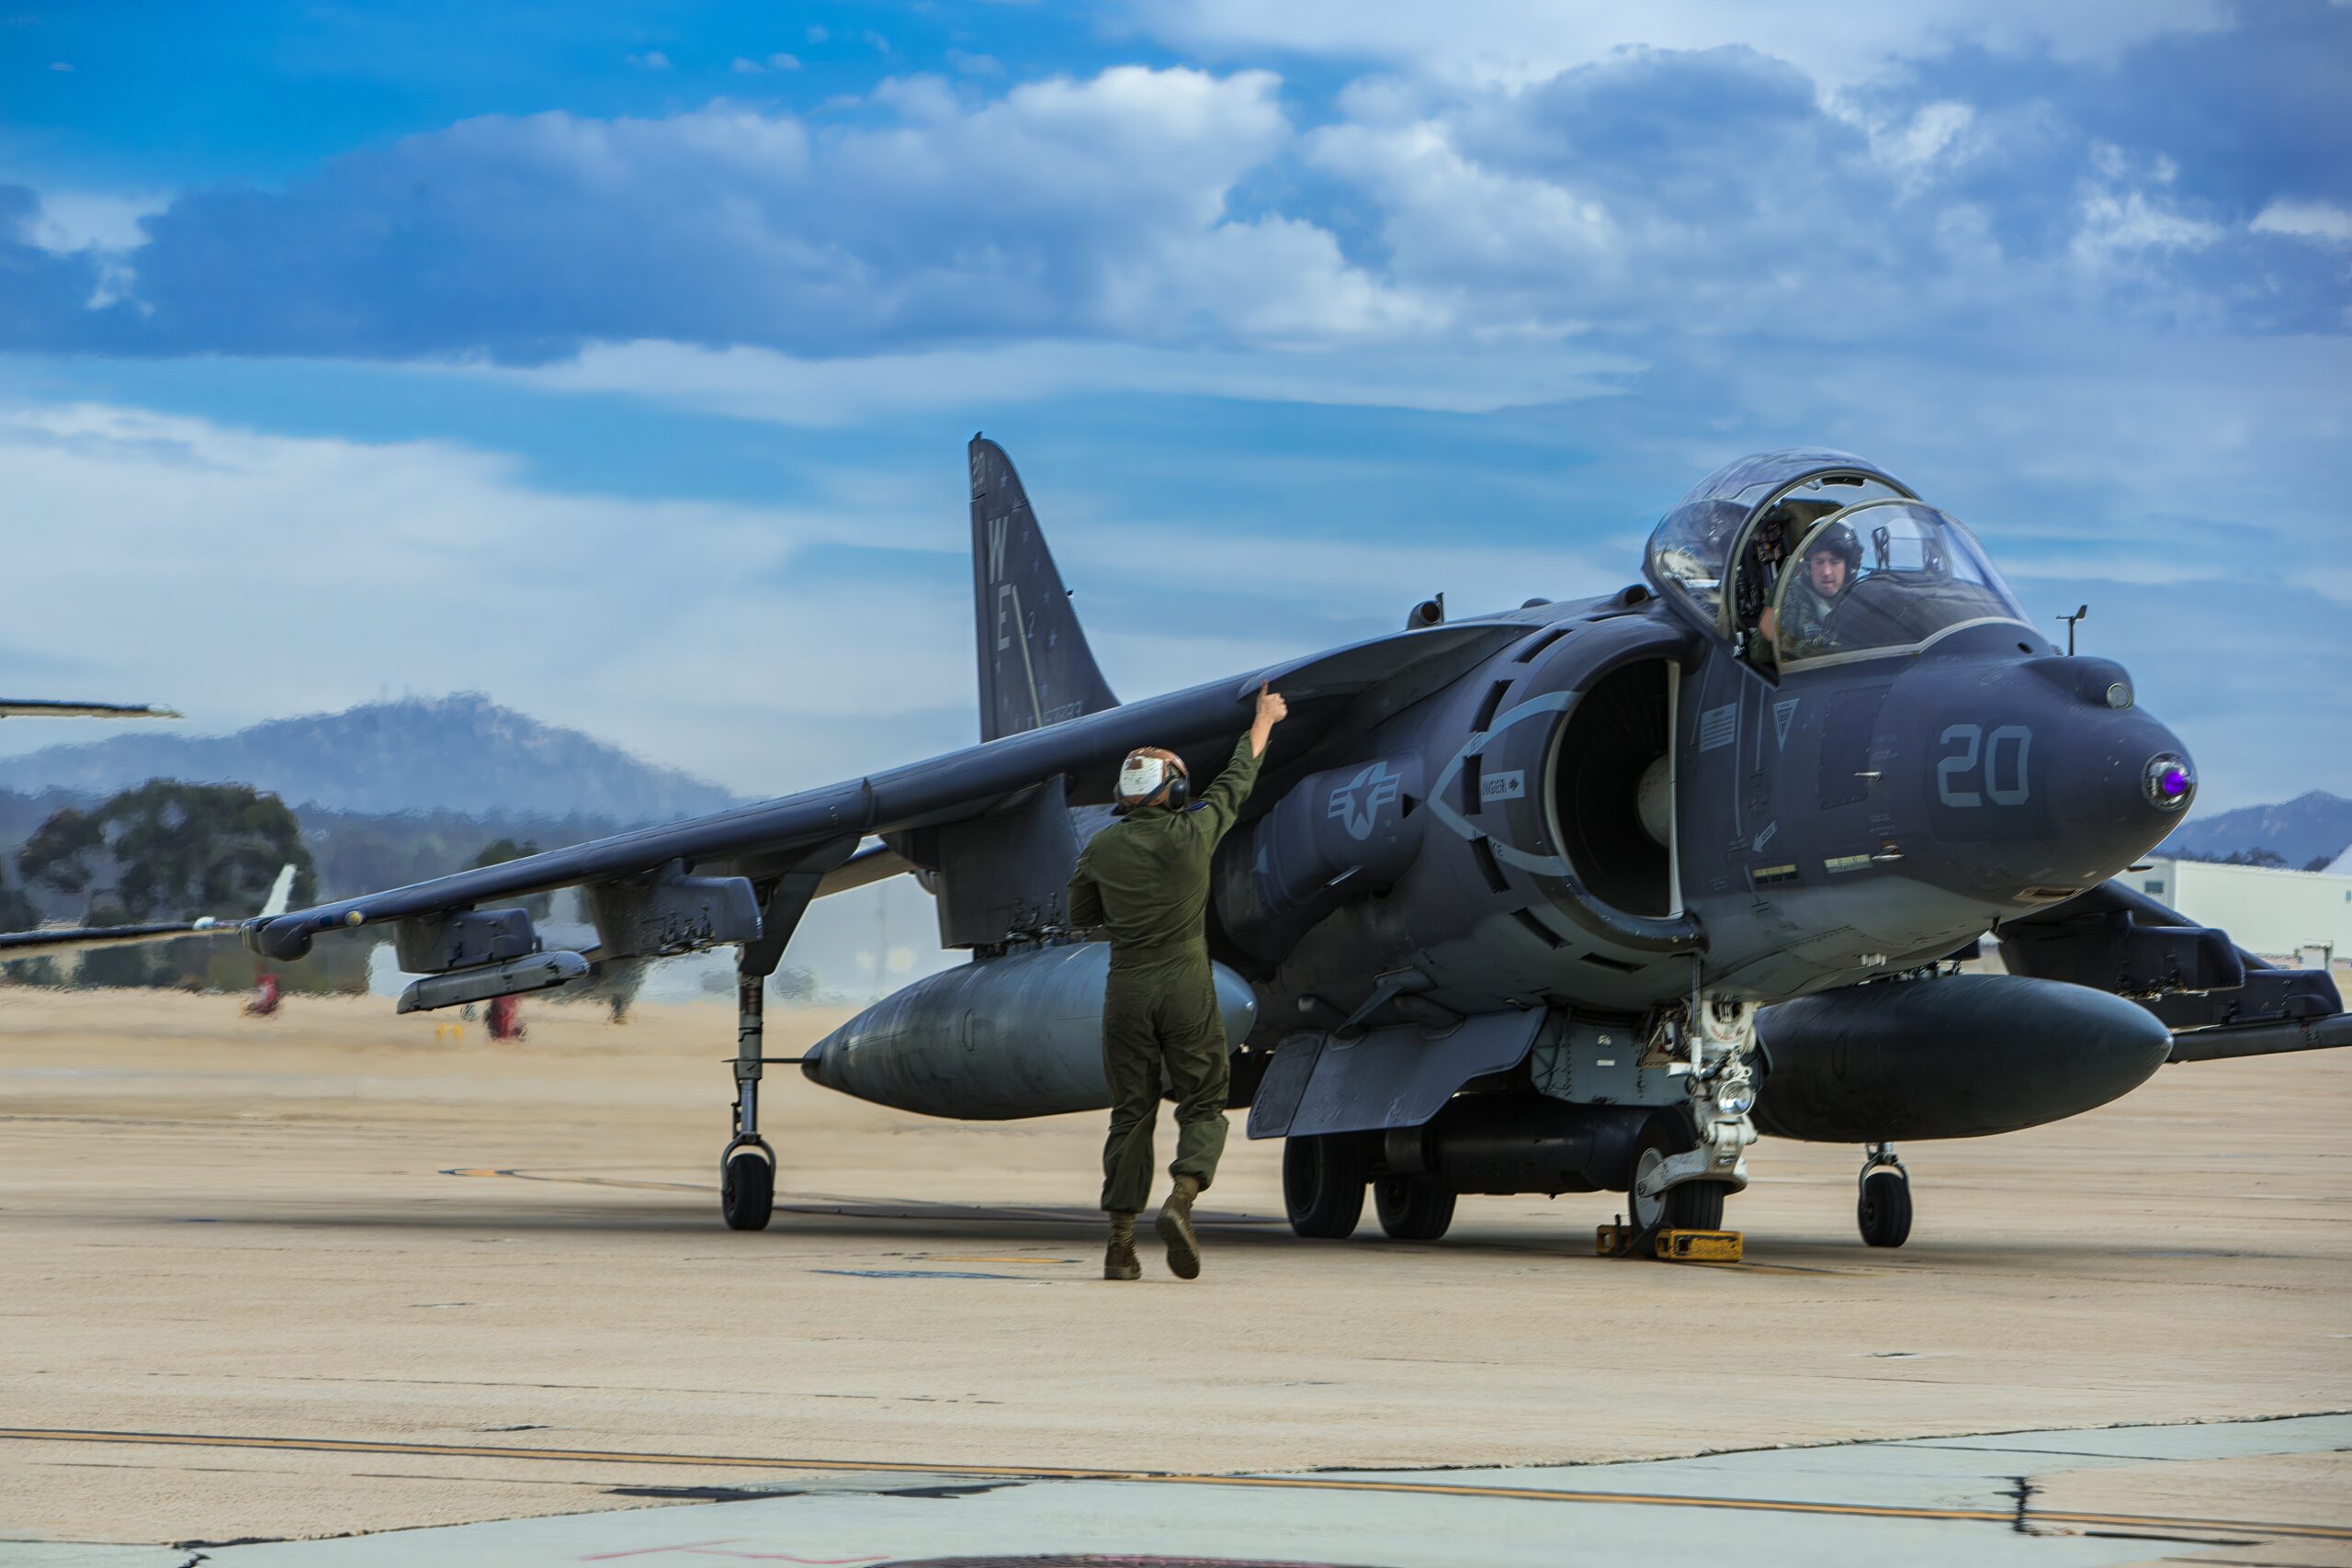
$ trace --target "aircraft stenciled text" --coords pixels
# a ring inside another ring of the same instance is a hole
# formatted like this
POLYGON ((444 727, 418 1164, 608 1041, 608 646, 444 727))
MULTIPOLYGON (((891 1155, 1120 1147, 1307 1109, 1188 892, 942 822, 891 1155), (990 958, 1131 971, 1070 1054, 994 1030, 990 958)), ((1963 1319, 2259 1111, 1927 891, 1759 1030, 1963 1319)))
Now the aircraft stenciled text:
POLYGON ((2032 738, 2030 727, 2006 724, 1986 734, 1982 725, 1965 724, 1947 727, 1938 739, 1940 746, 1959 748, 1942 757, 1937 764, 1938 797, 1943 805, 1958 807, 1978 807, 1987 803, 2006 807, 2025 805, 2030 797, 2028 771, 2032 738), (1972 782, 1981 783, 1981 789, 1967 787, 1972 782))

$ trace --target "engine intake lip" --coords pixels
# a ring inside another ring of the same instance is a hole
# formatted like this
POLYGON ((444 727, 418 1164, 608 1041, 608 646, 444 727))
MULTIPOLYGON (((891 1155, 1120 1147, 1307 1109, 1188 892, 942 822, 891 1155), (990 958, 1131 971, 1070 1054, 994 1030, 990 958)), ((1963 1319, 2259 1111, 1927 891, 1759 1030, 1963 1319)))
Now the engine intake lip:
MULTIPOLYGON (((1666 897, 1649 910, 1624 907, 1610 896, 1612 880, 1597 866, 1578 863, 1578 836, 1561 817, 1561 745, 1587 699, 1628 668, 1650 662, 1679 668, 1697 653, 1697 637, 1661 606, 1645 605, 1582 625, 1545 648, 1510 698, 1522 712, 1542 705, 1558 710, 1545 723, 1512 727, 1528 732, 1523 739, 1512 739, 1507 756, 1489 749, 1487 766, 1525 771, 1529 788, 1503 807, 1516 841, 1539 854, 1514 853, 1499 843, 1497 856, 1539 883, 1545 903, 1589 938, 1621 953, 1672 953, 1703 946, 1705 931, 1694 915, 1679 907, 1668 856, 1666 897)), ((1650 759, 1643 757, 1625 778, 1624 828, 1639 837, 1636 782, 1650 759)))

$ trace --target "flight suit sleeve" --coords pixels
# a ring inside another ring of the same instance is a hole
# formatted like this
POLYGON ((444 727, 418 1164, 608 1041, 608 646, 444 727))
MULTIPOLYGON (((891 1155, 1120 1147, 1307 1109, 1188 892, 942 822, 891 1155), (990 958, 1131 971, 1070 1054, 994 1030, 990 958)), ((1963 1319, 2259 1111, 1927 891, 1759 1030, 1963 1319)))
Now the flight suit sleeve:
POLYGON ((1253 788, 1261 760, 1250 750, 1249 736, 1245 733, 1237 744, 1232 758, 1201 798, 1198 809, 1188 815, 1212 845, 1220 840, 1232 825, 1253 788))
POLYGON ((1082 852, 1068 886, 1066 900, 1066 923, 1071 930, 1087 930, 1100 927, 1104 921, 1105 914, 1099 886, 1086 853, 1082 852))

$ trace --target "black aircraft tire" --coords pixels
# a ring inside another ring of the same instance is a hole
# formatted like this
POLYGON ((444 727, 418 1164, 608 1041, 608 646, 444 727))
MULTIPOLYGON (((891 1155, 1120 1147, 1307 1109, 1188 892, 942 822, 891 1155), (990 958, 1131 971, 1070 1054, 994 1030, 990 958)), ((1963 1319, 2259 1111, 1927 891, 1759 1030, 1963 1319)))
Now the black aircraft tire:
POLYGON ((1908 1237, 1913 1219, 1913 1205, 1906 1178, 1894 1169, 1883 1168, 1870 1171, 1861 1182, 1857 1205, 1858 1226, 1864 1243, 1874 1247, 1901 1247, 1908 1237))
POLYGON ((738 1231, 764 1231, 772 1217, 775 1178, 773 1163, 756 1149, 743 1148, 728 1159, 722 1169, 721 1212, 728 1228, 738 1231))
MULTIPOLYGON (((1651 1212, 1645 1213, 1641 1198, 1628 1192, 1628 1215, 1635 1227, 1634 1253, 1649 1257, 1657 1235, 1667 1230, 1716 1230, 1722 1228, 1724 1201, 1730 1189, 1724 1183, 1692 1179, 1668 1189, 1655 1201, 1651 1212)), ((1696 1146, 1685 1118, 1673 1115, 1654 1116, 1644 1131, 1637 1148, 1633 1178, 1637 1181, 1647 1163, 1696 1146)))
POLYGON ((1718 1230, 1722 1228, 1725 1199, 1730 1189, 1724 1183, 1700 1180, 1689 1182, 1670 1190, 1668 1194, 1671 1221, 1668 1228, 1692 1230, 1718 1230))
POLYGON ((1285 1140, 1283 1166, 1283 1190, 1287 1217, 1295 1235, 1307 1237, 1339 1239, 1353 1235, 1363 1212, 1369 1163, 1359 1140, 1344 1135, 1294 1136, 1285 1140))
POLYGON ((1375 1207, 1381 1228, 1390 1239, 1404 1241, 1436 1241, 1449 1229, 1455 1210, 1456 1193, 1425 1176, 1382 1177, 1372 1185, 1375 1207))

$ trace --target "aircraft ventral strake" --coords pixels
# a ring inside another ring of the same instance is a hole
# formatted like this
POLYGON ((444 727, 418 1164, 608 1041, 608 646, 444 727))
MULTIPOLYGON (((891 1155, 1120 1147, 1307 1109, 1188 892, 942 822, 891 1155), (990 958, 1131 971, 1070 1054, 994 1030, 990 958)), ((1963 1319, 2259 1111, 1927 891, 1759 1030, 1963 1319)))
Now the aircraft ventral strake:
POLYGON ((1971 532, 1872 463, 1842 452, 1796 449, 1742 458, 1698 483, 1659 522, 1638 583, 1607 596, 1452 619, 1431 600, 1394 634, 1123 705, 1106 687, 1011 462, 991 441, 968 447, 981 743, 944 756, 744 808, 247 923, 243 939, 265 957, 299 958, 320 933, 390 921, 413 1010, 568 983, 597 958, 740 948, 735 1124, 721 1156, 724 1219, 739 1229, 769 1222, 777 1155, 760 1134, 763 985, 812 898, 892 874, 914 874, 937 898, 942 941, 972 959, 879 1001, 808 1053, 807 1077, 864 1100, 942 1117, 1003 1119, 1103 1108, 1099 1029, 1107 948, 1065 925, 1064 886, 1130 748, 1168 746, 1206 778, 1234 745, 1262 682, 1289 699, 1257 790, 1216 861, 1208 933, 1250 1136, 1282 1139, 1288 1218, 1304 1235, 1351 1233, 1369 1189, 1389 1235, 1436 1237, 1463 1193, 1623 1192, 1638 1232, 1719 1225, 1759 1135, 1861 1145, 1859 1216, 1867 1241, 1899 1245, 1912 1215, 1897 1141, 1994 1134, 2071 1116, 2119 1097, 2172 1061, 2352 1044, 2352 1025, 2325 974, 2278 970, 2112 879, 2178 824, 2197 787, 2189 756, 2111 660, 2062 655, 2030 622, 1971 532), (566 885, 584 886, 601 949, 547 951, 518 899, 566 885), (1999 933, 2006 975, 1952 972, 1987 930, 1999 933))

